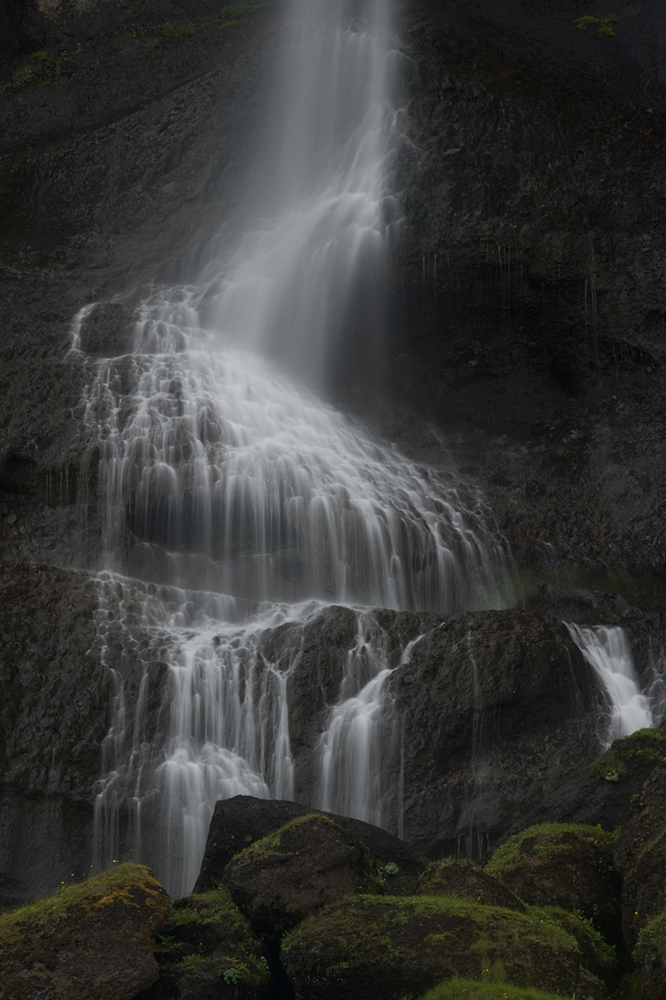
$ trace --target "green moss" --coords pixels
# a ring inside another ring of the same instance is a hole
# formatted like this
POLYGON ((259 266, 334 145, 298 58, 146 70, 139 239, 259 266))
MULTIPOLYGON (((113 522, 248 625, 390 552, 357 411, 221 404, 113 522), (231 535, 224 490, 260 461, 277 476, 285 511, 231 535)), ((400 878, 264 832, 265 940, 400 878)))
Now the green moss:
POLYGON ((513 979, 522 987, 566 988, 584 958, 574 935, 557 917, 535 908, 526 914, 495 906, 486 906, 458 897, 395 897, 353 896, 308 917, 283 940, 282 953, 285 968, 298 984, 306 982, 313 988, 331 976, 334 967, 341 994, 346 990, 347 977, 340 971, 342 960, 350 965, 349 984, 354 981, 355 970, 363 970, 363 974, 395 976, 394 989, 399 990, 401 981, 421 983, 421 993, 438 970, 473 976, 501 981, 513 979))
POLYGON ((169 44, 200 32, 215 29, 230 29, 246 23, 247 17, 269 4, 272 0, 244 0, 240 2, 223 6, 217 13, 201 17, 194 20, 175 19, 156 24, 148 24, 136 22, 125 25, 116 32, 114 37, 126 39, 153 49, 169 44))
POLYGON ((618 15, 610 15, 603 18, 599 18, 591 16, 585 16, 578 18, 575 22, 576 26, 583 31, 589 28, 597 28, 599 34, 605 37, 616 38, 615 30, 615 26, 618 22, 618 15))
POLYGON ((531 988, 525 989, 501 982, 489 983, 455 977, 438 985, 424 995, 420 1000, 564 1000, 561 994, 544 993, 531 988))
POLYGON ((594 760, 590 765, 590 771, 607 780, 618 780, 627 774, 646 768, 652 768, 666 760, 666 735, 662 726, 639 730, 631 735, 615 741, 610 748, 594 760))
POLYGON ((10 78, 0 89, 0 96, 33 85, 48 86, 61 76, 70 74, 78 57, 88 49, 120 41, 133 42, 153 52, 197 33, 214 30, 229 30, 246 23, 248 18, 257 11, 269 5, 274 0, 242 0, 236 3, 223 6, 217 13, 192 20, 175 19, 155 24, 131 23, 101 35, 85 46, 80 43, 71 48, 62 48, 50 51, 42 50, 34 52, 15 70, 10 78))
POLYGON ((59 925, 73 908, 83 909, 89 919, 93 919, 112 903, 120 901, 129 906, 136 906, 132 893, 139 880, 157 904, 162 905, 163 893, 148 867, 126 862, 79 883, 67 885, 50 897, 27 905, 0 916, 0 944, 10 943, 27 933, 47 935, 59 925))
POLYGON ((7 83, 0 88, 0 95, 20 89, 27 84, 35 84, 46 86, 54 82, 57 78, 70 72, 74 61, 85 50, 80 42, 72 49, 61 48, 55 51, 40 50, 32 53, 26 62, 16 69, 7 83))
POLYGON ((162 969, 165 981, 174 985, 185 979, 209 983, 221 979, 229 985, 242 985, 252 992, 262 992, 269 979, 267 962, 261 952, 261 947, 248 922, 234 903, 226 886, 201 894, 193 894, 177 901, 162 930, 153 940, 153 950, 162 969))
POLYGON ((547 823, 533 826, 510 838, 494 852, 484 871, 502 881, 510 870, 524 867, 527 854, 536 861, 546 863, 557 859, 557 855, 571 852, 571 840, 565 835, 571 835, 594 848, 611 856, 619 835, 619 831, 612 833, 605 831, 599 826, 594 827, 581 824, 547 823))
POLYGON ((233 862, 234 866, 241 866, 254 863, 259 860, 280 854, 280 849, 283 836, 290 831, 316 822, 320 824, 338 828, 336 823, 330 817, 314 812, 302 816, 296 817, 288 822, 276 832, 254 842, 234 857, 233 862))

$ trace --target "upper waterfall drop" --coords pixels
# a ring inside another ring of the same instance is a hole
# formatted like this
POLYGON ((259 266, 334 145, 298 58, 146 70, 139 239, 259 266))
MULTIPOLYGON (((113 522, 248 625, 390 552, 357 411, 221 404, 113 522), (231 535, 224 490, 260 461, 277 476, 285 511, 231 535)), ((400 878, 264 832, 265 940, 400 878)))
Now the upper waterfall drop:
POLYGON ((279 108, 260 173, 265 190, 251 190, 250 200, 259 204, 264 214, 244 239, 229 268, 221 271, 216 259, 207 266, 204 279, 209 298, 204 315, 206 324, 218 329, 227 343, 275 359, 282 369, 316 387, 326 384, 326 371, 340 343, 341 332, 357 302, 363 301, 366 318, 380 305, 379 281, 385 266, 388 229, 398 216, 397 204, 388 191, 396 112, 392 100, 395 84, 397 57, 391 31, 390 0, 367 0, 357 6, 353 22, 344 4, 320 0, 291 0, 291 36, 285 47, 278 75, 279 108))

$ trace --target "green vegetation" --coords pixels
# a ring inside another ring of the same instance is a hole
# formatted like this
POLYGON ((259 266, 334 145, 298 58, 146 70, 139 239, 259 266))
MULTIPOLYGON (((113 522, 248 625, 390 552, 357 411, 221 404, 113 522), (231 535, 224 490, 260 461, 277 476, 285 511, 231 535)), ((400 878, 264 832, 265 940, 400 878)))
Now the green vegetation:
POLYGON ((424 995, 420 1000, 567 1000, 560 994, 544 993, 538 990, 529 988, 525 989, 501 982, 489 983, 455 977, 439 984, 424 995))
POLYGON ((259 993, 265 988, 269 978, 268 967, 259 943, 246 919, 235 905, 227 889, 223 887, 201 894, 193 894, 176 902, 161 932, 154 936, 153 951, 161 967, 165 982, 175 985, 184 980, 191 981, 193 977, 200 983, 216 982, 222 979, 227 985, 244 987, 252 993, 259 993))
POLYGON ((192 20, 180 20, 176 19, 156 24, 133 23, 123 26, 115 33, 115 37, 127 39, 145 46, 150 49, 154 49, 205 30, 234 28, 246 22, 248 16, 267 5, 271 0, 241 0, 241 2, 223 6, 217 13, 192 20))
POLYGON ((612 38, 616 37, 615 26, 618 22, 618 15, 610 15, 604 18, 600 18, 589 16, 585 16, 578 18, 575 22, 576 26, 583 31, 589 28, 597 28, 600 35, 612 38))
POLYGON ((221 7, 217 13, 192 20, 174 20, 153 24, 136 22, 125 25, 112 32, 106 32, 85 46, 79 42, 72 48, 62 48, 52 51, 42 50, 31 53, 25 62, 16 69, 10 78, 0 89, 0 95, 19 90, 29 85, 48 86, 61 76, 71 74, 75 62, 86 50, 104 45, 114 45, 121 41, 136 43, 149 50, 157 51, 170 44, 200 32, 235 28, 245 23, 250 15, 270 4, 273 0, 241 0, 221 7))
POLYGON ((17 90, 28 84, 35 84, 45 86, 49 85, 62 75, 71 72, 73 62, 83 51, 82 43, 78 43, 74 49, 68 50, 63 48, 56 51, 41 50, 33 53, 29 56, 27 62, 15 70, 10 79, 0 90, 0 95, 10 91, 17 90))
POLYGON ((666 742, 664 728, 661 726, 657 728, 648 728, 637 731, 631 735, 615 741, 610 748, 594 760, 590 765, 590 771, 609 781, 617 781, 626 775, 640 769, 652 768, 666 760, 666 742))

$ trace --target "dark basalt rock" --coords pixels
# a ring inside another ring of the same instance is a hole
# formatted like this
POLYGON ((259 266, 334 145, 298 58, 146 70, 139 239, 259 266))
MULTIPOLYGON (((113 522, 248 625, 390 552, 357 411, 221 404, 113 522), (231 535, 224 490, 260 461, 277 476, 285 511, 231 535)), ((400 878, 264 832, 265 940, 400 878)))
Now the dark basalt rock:
POLYGON ((581 765, 594 759, 599 751, 594 729, 600 694, 591 670, 562 623, 520 611, 471 613, 439 619, 413 648, 410 663, 397 667, 389 679, 389 688, 405 721, 401 754, 405 787, 405 838, 431 856, 464 851, 482 856, 499 836, 526 827, 540 811, 555 819, 581 805, 586 785, 580 783, 581 765))
POLYGON ((81 884, 68 886, 57 895, 0 917, 0 994, 8 1000, 36 1000, 45 996, 57 1000, 130 1000, 158 978, 158 967, 151 949, 151 935, 163 925, 170 907, 169 897, 154 879, 150 870, 138 865, 126 864, 91 878, 81 884))
POLYGON ((293 820, 276 833, 257 841, 232 859, 225 871, 224 880, 235 902, 257 930, 266 934, 282 933, 292 928, 308 914, 334 899, 356 892, 378 893, 383 891, 369 853, 362 844, 327 816, 310 814, 293 820))
POLYGON ((201 870, 195 886, 195 893, 205 892, 224 882, 224 871, 232 858, 257 841, 277 832, 293 819, 310 814, 317 814, 329 818, 365 847, 376 866, 376 871, 387 880, 387 890, 394 894, 413 892, 425 865, 424 861, 411 846, 383 829, 353 818, 336 815, 283 800, 266 800, 244 795, 239 796, 217 802, 211 822, 201 870), (388 876, 383 870, 389 865, 388 876))

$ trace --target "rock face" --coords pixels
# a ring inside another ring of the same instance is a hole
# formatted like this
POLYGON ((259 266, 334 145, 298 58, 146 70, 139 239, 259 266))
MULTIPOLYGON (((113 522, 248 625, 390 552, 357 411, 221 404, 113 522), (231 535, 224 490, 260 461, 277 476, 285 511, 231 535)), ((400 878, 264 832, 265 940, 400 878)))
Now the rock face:
POLYGON ((414 647, 410 662, 394 671, 389 680, 390 689, 404 714, 403 762, 405 787, 405 830, 407 838, 426 851, 456 852, 459 838, 470 838, 469 850, 483 853, 490 845, 482 839, 524 827, 535 810, 552 811, 553 818, 578 804, 581 761, 594 758, 599 745, 591 727, 599 694, 589 668, 561 623, 520 612, 485 612, 454 616, 434 624, 414 647))
POLYGON ((150 946, 152 934, 163 925, 170 907, 169 897, 154 879, 150 870, 137 865, 125 864, 79 884, 68 886, 57 895, 0 917, 0 993, 9 1000, 34 1000, 46 996, 55 1000, 89 1000, 92 996, 105 1000, 129 1000, 157 980, 158 968, 150 946))

